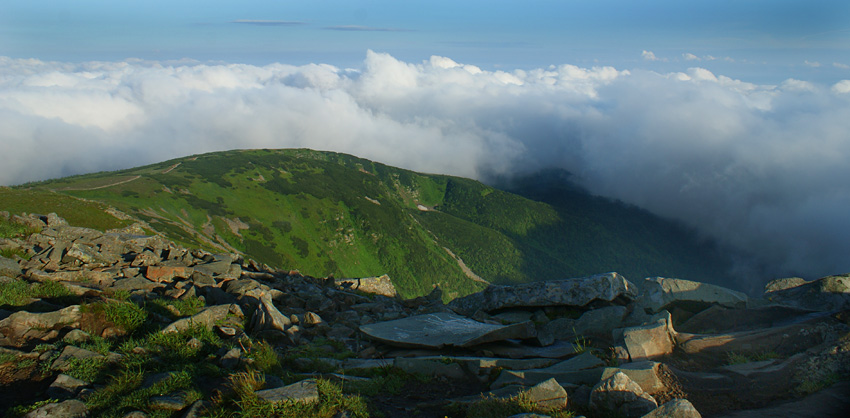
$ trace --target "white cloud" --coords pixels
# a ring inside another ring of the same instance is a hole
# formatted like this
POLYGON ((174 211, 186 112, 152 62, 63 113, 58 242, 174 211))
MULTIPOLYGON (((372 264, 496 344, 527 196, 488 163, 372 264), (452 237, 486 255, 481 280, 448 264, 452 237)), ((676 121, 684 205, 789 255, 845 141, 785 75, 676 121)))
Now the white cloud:
POLYGON ((850 69, 850 65, 845 64, 836 62, 835 61, 832 65, 837 68, 844 69, 850 69))
POLYGON ((360 70, 345 70, 322 64, 295 66, 276 64, 264 66, 134 61, 73 64, 0 58, 0 185, 81 173, 136 166, 191 154, 227 149, 305 147, 349 153, 414 170, 461 175, 480 179, 550 167, 565 168, 594 193, 616 198, 688 224, 726 244, 750 250, 769 267, 768 274, 813 276, 850 271, 850 217, 845 216, 850 199, 846 178, 850 178, 850 79, 828 86, 792 79, 772 87, 735 80, 698 67, 674 74, 561 65, 542 69, 493 72, 438 56, 421 63, 409 63, 370 50, 360 70))
POLYGON ((647 61, 657 61, 659 60, 656 56, 652 51, 643 50, 641 54, 642 58, 647 61))
POLYGON ((699 57, 691 53, 686 53, 682 54, 684 59, 687 60, 691 61, 693 60, 698 61, 702 60, 699 57))
POLYGON ((811 61, 805 60, 804 63, 807 66, 815 68, 820 67, 821 65, 819 62, 815 61, 811 61))

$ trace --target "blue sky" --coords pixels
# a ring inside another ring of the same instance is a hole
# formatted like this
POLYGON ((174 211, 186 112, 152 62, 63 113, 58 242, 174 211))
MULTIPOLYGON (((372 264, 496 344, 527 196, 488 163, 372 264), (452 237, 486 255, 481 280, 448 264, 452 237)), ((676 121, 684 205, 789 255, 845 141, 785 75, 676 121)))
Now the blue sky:
POLYGON ((757 82, 777 82, 789 77, 831 82, 850 77, 850 2, 843 0, 703 0, 491 1, 345 1, 341 0, 295 1, 176 1, 43 0, 3 2, 0 6, 0 56, 67 61, 142 59, 169 60, 185 58, 256 64, 283 62, 297 65, 318 61, 344 67, 360 65, 368 49, 389 53, 398 58, 416 63, 436 54, 489 69, 535 68, 567 63, 581 66, 610 65, 620 68, 646 68, 658 71, 674 71, 697 65, 732 77, 757 82), (642 51, 652 51, 657 60, 648 61, 642 51))

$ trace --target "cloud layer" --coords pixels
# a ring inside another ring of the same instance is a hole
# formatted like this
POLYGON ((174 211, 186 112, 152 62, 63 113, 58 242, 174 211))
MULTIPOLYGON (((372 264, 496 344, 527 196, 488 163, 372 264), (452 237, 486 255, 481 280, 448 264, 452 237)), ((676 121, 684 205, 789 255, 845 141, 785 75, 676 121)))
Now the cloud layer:
POLYGON ((191 154, 227 149, 303 147, 344 152, 419 171, 454 174, 486 180, 492 176, 556 167, 568 170, 592 192, 625 201, 688 224, 730 246, 751 250, 756 262, 742 264, 734 275, 756 279, 794 274, 813 277, 850 271, 850 110, 850 80, 827 86, 790 79, 776 86, 757 85, 720 76, 700 68, 665 74, 639 70, 623 71, 608 67, 581 68, 569 65, 527 71, 489 72, 439 56, 415 65, 370 50, 360 70, 345 70, 327 65, 249 65, 135 61, 74 64, 0 58, 0 172, 0 184, 12 184, 93 171, 126 168, 191 154))

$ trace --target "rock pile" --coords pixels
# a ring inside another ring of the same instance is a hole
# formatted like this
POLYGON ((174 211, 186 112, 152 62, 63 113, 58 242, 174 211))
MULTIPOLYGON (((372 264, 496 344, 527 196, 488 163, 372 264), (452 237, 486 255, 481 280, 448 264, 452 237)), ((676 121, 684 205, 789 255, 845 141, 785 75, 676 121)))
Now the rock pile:
MULTIPOLYGON (((67 225, 58 215, 16 217, 38 231, 24 238, 0 239, 0 249, 13 256, 0 258, 0 403, 5 408, 42 401, 25 416, 75 417, 95 414, 89 408, 105 384, 68 375, 81 362, 122 363, 135 355, 148 356, 151 348, 142 346, 94 350, 92 341, 122 341, 132 345, 137 327, 153 327, 161 334, 187 335, 190 330, 202 328, 229 343, 207 359, 218 368, 238 373, 259 360, 244 347, 262 340, 279 352, 328 345, 315 356, 287 363, 290 383, 267 373, 253 391, 264 402, 321 402, 318 383, 322 380, 369 381, 370 371, 394 369, 475 391, 449 399, 430 399, 428 407, 458 408, 484 401, 523 399, 552 414, 568 409, 590 416, 673 417, 720 416, 744 409, 775 408, 780 402, 804 402, 806 393, 846 390, 846 385, 829 386, 850 376, 850 276, 833 276, 812 282, 772 283, 764 299, 753 299, 729 289, 679 279, 647 278, 639 287, 616 273, 511 286, 495 286, 444 305, 438 292, 412 300, 399 300, 388 277, 338 280, 308 277, 294 271, 277 270, 234 254, 218 254, 182 248, 157 236, 141 236, 122 231, 101 232, 67 225), (114 307, 143 316, 140 320, 111 313, 114 307), (19 366, 27 361, 40 366, 39 372, 19 366), (162 306, 162 311, 141 311, 140 307, 162 306), (23 397, 16 389, 20 386, 32 390, 23 397), (333 356, 343 350, 351 355, 333 356)), ((213 400, 177 392, 146 397, 145 406, 183 417, 201 416, 213 400)), ((841 416, 850 406, 850 395, 838 392, 830 403, 808 408, 813 416, 841 416)), ((138 388, 151 388, 182 375, 175 371, 145 377, 138 388)), ((185 340, 186 349, 200 350, 207 342, 195 337, 185 340)), ((151 411, 127 410, 124 416, 146 416, 151 411)), ((398 411, 398 416, 413 416, 410 409, 398 411)))

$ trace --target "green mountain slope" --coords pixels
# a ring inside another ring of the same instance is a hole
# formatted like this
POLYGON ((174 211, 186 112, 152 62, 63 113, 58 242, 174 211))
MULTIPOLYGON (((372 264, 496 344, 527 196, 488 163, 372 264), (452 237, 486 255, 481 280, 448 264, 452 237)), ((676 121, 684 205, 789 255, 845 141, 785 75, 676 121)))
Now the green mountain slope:
POLYGON ((305 150, 251 150, 205 154, 117 172, 89 174, 19 187, 71 196, 109 205, 148 223, 149 227, 180 243, 220 251, 238 251, 261 262, 315 276, 360 277, 390 274, 403 296, 422 295, 438 284, 449 297, 470 293, 484 286, 475 276, 491 282, 516 282, 571 277, 615 270, 634 280, 654 274, 709 281, 725 268, 720 258, 713 256, 686 231, 639 210, 577 192, 570 196, 559 190, 536 201, 463 178, 415 173, 343 154, 305 150))

